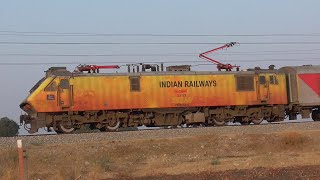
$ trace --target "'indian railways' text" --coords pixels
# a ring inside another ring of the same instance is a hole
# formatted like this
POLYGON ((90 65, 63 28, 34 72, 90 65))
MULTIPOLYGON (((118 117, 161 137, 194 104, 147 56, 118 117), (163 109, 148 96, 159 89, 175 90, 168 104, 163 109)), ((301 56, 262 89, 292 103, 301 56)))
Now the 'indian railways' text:
POLYGON ((200 81, 160 81, 160 88, 165 88, 182 87, 213 87, 217 86, 217 84, 216 80, 202 80, 200 81))

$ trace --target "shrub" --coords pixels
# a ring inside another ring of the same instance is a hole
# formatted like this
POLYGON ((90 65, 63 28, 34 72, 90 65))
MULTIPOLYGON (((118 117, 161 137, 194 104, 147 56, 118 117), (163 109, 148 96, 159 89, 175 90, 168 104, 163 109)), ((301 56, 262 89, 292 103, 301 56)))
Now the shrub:
POLYGON ((10 137, 14 136, 18 134, 19 127, 18 124, 14 121, 6 117, 4 117, 0 119, 0 137, 10 137))
POLYGON ((212 165, 220 165, 220 161, 217 157, 215 160, 214 158, 211 162, 212 165))

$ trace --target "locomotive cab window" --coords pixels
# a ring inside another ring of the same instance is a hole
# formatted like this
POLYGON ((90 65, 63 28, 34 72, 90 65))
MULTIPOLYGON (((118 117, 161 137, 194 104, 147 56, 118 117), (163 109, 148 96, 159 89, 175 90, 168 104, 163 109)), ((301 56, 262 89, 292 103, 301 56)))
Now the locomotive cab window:
POLYGON ((52 82, 52 83, 48 85, 45 89, 45 91, 52 91, 50 92, 55 91, 57 90, 57 85, 55 81, 52 82))
POLYGON ((42 83, 43 83, 46 78, 45 77, 43 78, 36 83, 30 90, 29 92, 31 93, 35 91, 41 84, 42 83))
POLYGON ((270 84, 277 85, 278 83, 277 76, 271 75, 269 76, 270 82, 270 84))
POLYGON ((254 78, 253 74, 252 76, 246 75, 248 76, 237 76, 236 79, 236 83, 237 91, 254 91, 254 78))
POLYGON ((63 89, 69 89, 69 80, 67 79, 61 79, 60 82, 60 87, 63 89))
POLYGON ((136 92, 134 91, 140 91, 140 77, 129 77, 130 81, 130 91, 136 92))
POLYGON ((266 84, 266 80, 265 76, 259 76, 259 83, 262 85, 266 84))

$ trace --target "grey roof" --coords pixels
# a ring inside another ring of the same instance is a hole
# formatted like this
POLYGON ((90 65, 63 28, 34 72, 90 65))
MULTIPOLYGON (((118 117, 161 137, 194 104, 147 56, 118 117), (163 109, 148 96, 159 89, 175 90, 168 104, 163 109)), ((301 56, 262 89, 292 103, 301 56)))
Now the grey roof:
POLYGON ((320 65, 304 65, 302 66, 288 66, 280 68, 279 71, 283 72, 287 72, 301 74, 319 73, 320 73, 320 65))

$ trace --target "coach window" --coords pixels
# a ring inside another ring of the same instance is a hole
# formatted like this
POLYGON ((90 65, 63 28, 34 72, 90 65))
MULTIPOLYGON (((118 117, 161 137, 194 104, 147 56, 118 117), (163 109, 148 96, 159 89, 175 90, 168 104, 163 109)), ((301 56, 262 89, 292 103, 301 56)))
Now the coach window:
POLYGON ((136 91, 140 91, 140 77, 130 77, 130 90, 134 92, 136 91))
POLYGON ((54 81, 44 89, 46 90, 44 91, 56 91, 57 90, 57 86, 55 81, 54 81))
POLYGON ((259 83, 263 85, 266 84, 266 80, 265 76, 259 76, 259 83))
POLYGON ((269 76, 270 82, 270 84, 277 85, 278 83, 277 76, 271 75, 269 76))

